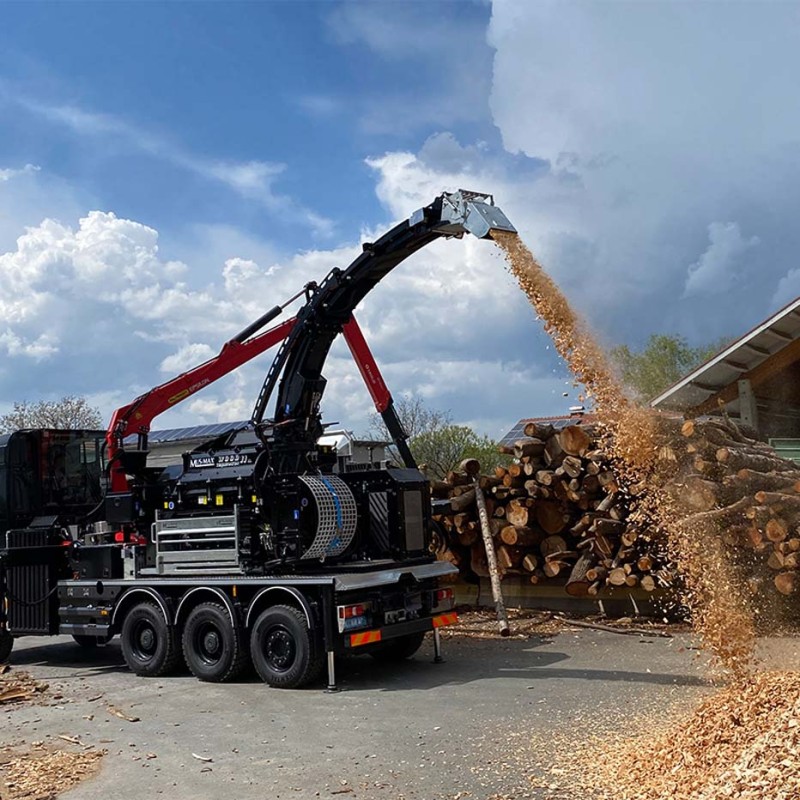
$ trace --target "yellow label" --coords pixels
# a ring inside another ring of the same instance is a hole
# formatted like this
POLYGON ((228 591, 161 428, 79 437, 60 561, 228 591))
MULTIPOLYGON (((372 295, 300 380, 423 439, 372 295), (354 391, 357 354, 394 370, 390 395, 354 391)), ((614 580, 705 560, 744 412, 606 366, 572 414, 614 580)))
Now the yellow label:
POLYGON ((224 503, 224 499, 223 495, 216 495, 215 498, 215 502, 217 506, 222 506, 224 503))
POLYGON ((203 496, 199 496, 201 497, 198 497, 198 504, 201 505, 207 505, 208 501, 207 497, 203 496))

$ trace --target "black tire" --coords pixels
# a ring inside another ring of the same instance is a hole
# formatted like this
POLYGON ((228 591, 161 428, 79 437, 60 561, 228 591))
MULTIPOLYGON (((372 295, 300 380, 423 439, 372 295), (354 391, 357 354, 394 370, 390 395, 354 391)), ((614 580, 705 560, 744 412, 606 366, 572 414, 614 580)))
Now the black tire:
POLYGON ((407 635, 388 640, 376 646, 369 654, 376 660, 382 662, 394 662, 404 660, 413 656, 420 649, 425 637, 425 631, 407 635))
POLYGON ((191 673, 201 681, 220 682, 228 681, 239 675, 247 664, 248 654, 243 635, 239 627, 233 625, 227 609, 221 604, 213 602, 201 603, 190 612, 183 630, 182 643, 184 659, 191 673))
POLYGON ((181 656, 175 628, 169 626, 159 607, 153 603, 144 602, 137 605, 129 611, 124 620, 121 633, 122 652, 128 667, 137 675, 148 677, 160 676, 173 671, 180 661, 181 656))
POLYGON ((309 628, 303 612, 291 606, 278 605, 261 612, 251 630, 250 645, 251 659, 258 674, 265 683, 276 688, 299 688, 317 679, 321 673, 324 661, 324 652, 321 643, 309 628))
POLYGON ((10 632, 5 629, 0 629, 0 664, 6 663, 8 660, 12 651, 14 643, 14 639, 10 632))

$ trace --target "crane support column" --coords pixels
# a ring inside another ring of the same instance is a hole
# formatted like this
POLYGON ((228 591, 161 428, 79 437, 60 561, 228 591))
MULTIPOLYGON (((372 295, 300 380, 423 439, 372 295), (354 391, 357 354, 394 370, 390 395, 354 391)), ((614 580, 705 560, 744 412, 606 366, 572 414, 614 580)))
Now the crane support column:
POLYGON ((347 323, 343 324, 342 333, 377 409, 381 415, 406 467, 411 468, 418 467, 407 443, 408 436, 395 410, 391 394, 384 381, 373 355, 355 318, 351 316, 347 323))

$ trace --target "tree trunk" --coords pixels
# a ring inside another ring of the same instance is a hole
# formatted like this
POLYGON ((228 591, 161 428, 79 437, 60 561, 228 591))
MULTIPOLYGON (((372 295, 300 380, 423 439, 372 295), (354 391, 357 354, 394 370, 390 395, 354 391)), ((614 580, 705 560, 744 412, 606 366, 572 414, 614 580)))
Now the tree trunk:
POLYGON ((555 534, 559 533, 564 529, 569 518, 563 511, 560 505, 551 501, 546 501, 542 502, 537 502, 534 508, 538 525, 548 534, 555 534))
POLYGON ((507 614, 502 594, 498 569, 483 493, 479 485, 479 480, 476 475, 474 482, 475 489, 474 493, 478 511, 493 597, 495 604, 495 609, 498 621, 498 626, 501 636, 508 636, 510 632, 507 614))
POLYGON ((592 440, 586 430, 577 425, 566 426, 558 435, 561 447, 569 456, 583 456, 588 450, 592 440))
POLYGON ((566 584, 566 591, 568 595, 579 597, 586 596, 592 581, 588 581, 587 574, 595 559, 594 555, 585 551, 574 565, 566 584))
POLYGON ((542 532, 531 528, 513 525, 508 525, 501 530, 500 537, 503 543, 510 546, 515 546, 528 547, 540 544, 543 540, 544 536, 542 532))

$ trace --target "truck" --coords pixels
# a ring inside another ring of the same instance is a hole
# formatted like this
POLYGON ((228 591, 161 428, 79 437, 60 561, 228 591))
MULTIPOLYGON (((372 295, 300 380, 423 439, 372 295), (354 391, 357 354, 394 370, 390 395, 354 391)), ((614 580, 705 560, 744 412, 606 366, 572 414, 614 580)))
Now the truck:
POLYGON ((216 682, 234 680, 249 663, 269 687, 300 688, 326 677, 327 690, 336 690, 336 656, 361 651, 383 661, 399 661, 413 655, 432 630, 435 660, 441 661, 440 628, 455 622, 453 589, 442 580, 456 570, 430 554, 434 510, 427 480, 415 462, 391 396, 352 311, 392 269, 417 250, 442 237, 490 237, 493 230, 515 231, 490 194, 462 191, 443 194, 369 244, 347 268, 333 268, 320 284, 310 283, 286 302, 269 310, 226 343, 218 355, 115 410, 107 430, 23 430, 0 436, 0 664, 9 659, 16 637, 70 635, 84 648, 102 645, 119 635, 124 661, 137 676, 162 676, 184 663, 198 680, 216 682), (148 464, 148 438, 154 418, 279 343, 248 424, 184 453, 182 464, 163 467, 148 464), (342 333, 403 463, 379 469, 341 470, 334 449, 319 442, 324 431, 321 404, 326 382, 322 372, 331 345, 342 333), (295 316, 264 330, 298 300, 301 304, 295 316), (266 414, 274 396, 274 414, 266 414))

